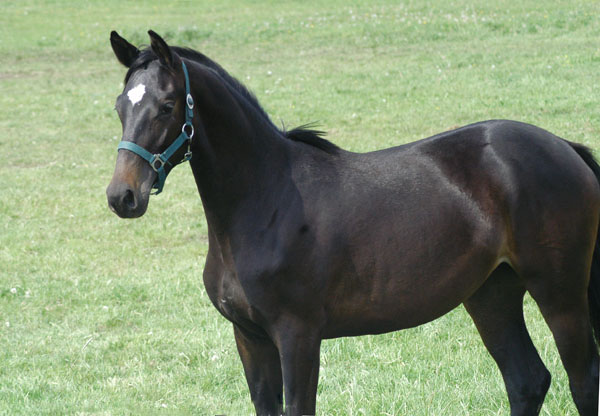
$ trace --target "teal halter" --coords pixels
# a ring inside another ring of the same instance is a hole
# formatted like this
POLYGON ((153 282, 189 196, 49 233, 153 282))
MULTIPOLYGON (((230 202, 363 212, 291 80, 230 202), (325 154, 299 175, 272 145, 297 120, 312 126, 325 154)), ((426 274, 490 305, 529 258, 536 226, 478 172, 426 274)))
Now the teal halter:
POLYGON ((175 141, 161 154, 153 154, 137 144, 130 141, 121 141, 118 146, 118 150, 123 149, 131 151, 146 160, 158 175, 157 181, 153 184, 152 189, 156 189, 155 194, 159 194, 162 190, 166 179, 167 173, 165 169, 165 163, 174 166, 169 160, 172 155, 187 142, 187 151, 181 161, 176 164, 191 160, 192 154, 190 147, 194 132, 194 128, 192 123, 194 102, 190 92, 189 75, 185 64, 182 60, 182 66, 185 77, 186 107, 185 122, 182 127, 182 131, 175 141))

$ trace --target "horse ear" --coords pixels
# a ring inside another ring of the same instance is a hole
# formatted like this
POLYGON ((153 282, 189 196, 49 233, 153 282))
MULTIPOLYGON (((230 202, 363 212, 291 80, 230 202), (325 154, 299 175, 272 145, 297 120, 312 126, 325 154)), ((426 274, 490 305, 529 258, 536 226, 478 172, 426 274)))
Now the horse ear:
POLYGON ((148 33, 151 40, 151 47, 153 51, 157 56, 162 64, 170 67, 174 67, 174 59, 173 54, 170 48, 164 40, 157 34, 153 31, 149 29, 148 33))
POLYGON ((112 48, 117 58, 124 66, 129 67, 133 63, 140 53, 139 49, 120 36, 116 31, 112 31, 110 38, 112 48))

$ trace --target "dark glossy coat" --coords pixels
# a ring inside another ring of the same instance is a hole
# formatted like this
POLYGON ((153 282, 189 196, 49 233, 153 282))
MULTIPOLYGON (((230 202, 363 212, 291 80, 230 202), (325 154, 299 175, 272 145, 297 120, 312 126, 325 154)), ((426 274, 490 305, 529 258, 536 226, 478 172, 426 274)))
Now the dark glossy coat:
MULTIPOLYGON (((110 38, 117 58, 128 67, 125 92, 140 82, 146 84, 148 97, 134 107, 122 95, 116 103, 124 128, 123 136, 158 154, 178 135, 183 119, 183 80, 181 58, 189 69, 195 106, 192 169, 208 221, 209 249, 204 272, 205 289, 214 305, 234 326, 236 340, 257 415, 279 415, 285 410, 286 415, 315 414, 321 339, 393 331, 426 323, 464 303, 504 378, 513 416, 538 414, 551 379, 532 343, 523 321, 522 302, 526 290, 534 298, 551 329, 569 377, 573 397, 581 415, 596 415, 598 400, 598 356, 589 315, 598 331, 598 298, 592 294, 599 286, 600 272, 590 273, 600 217, 599 169, 588 150, 529 124, 500 120, 482 122, 402 146, 364 154, 343 151, 308 128, 282 132, 272 124, 253 96, 214 62, 194 51, 170 47, 152 31, 150 49, 141 52, 114 32, 110 38)), ((143 216, 156 175, 147 163, 133 153, 121 150, 107 194, 110 208, 122 217, 143 216)))

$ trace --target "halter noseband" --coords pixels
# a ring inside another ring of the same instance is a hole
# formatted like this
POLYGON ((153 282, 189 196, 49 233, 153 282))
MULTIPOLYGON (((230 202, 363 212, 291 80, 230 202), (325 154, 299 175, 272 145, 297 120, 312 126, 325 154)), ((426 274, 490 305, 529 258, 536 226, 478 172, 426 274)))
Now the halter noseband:
POLYGON ((192 153, 190 149, 192 138, 194 134, 194 128, 192 123, 194 103, 190 90, 189 75, 185 64, 182 60, 182 66, 185 78, 186 105, 185 122, 182 127, 182 131, 175 141, 162 153, 158 154, 153 154, 135 143, 122 140, 118 146, 118 150, 123 149, 131 151, 146 160, 158 175, 157 181, 153 184, 152 189, 156 189, 155 194, 159 194, 162 190, 166 179, 167 173, 165 169, 165 163, 174 166, 169 160, 172 155, 187 142, 187 151, 181 161, 174 165, 182 163, 191 159, 192 153))

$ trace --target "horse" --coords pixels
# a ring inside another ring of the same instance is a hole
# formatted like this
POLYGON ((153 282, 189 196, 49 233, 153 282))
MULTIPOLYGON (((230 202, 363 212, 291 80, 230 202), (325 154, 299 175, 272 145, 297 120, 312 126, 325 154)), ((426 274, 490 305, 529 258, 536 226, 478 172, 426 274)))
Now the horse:
POLYGON ((149 30, 150 46, 141 50, 113 31, 110 38, 114 54, 127 69, 123 92, 115 102, 123 129, 113 177, 106 191, 109 208, 124 219, 144 215, 152 191, 161 192, 168 174, 177 164, 189 161, 207 219, 209 247, 203 274, 205 289, 215 308, 233 324, 235 340, 257 415, 315 415, 321 340, 387 332, 422 325, 463 304, 503 376, 512 415, 538 415, 552 378, 532 343, 523 318, 523 299, 526 292, 534 299, 552 333, 569 380, 573 400, 581 416, 598 414, 598 343, 600 331, 600 249, 597 242, 600 213, 600 167, 587 147, 558 137, 542 128, 515 121, 491 119, 400 146, 367 153, 355 153, 338 148, 310 125, 288 131, 276 127, 249 90, 208 57, 191 49, 169 46, 158 34, 149 30))

